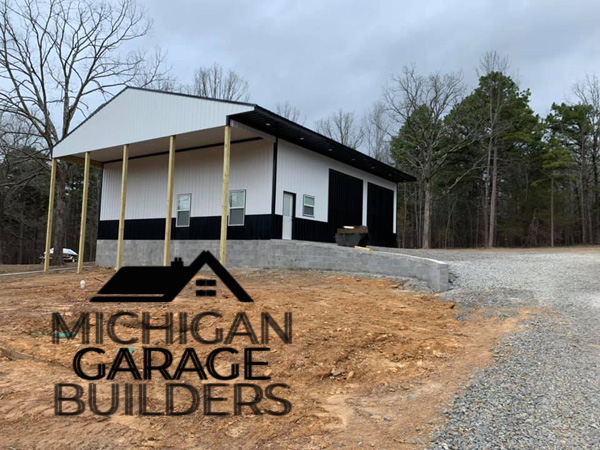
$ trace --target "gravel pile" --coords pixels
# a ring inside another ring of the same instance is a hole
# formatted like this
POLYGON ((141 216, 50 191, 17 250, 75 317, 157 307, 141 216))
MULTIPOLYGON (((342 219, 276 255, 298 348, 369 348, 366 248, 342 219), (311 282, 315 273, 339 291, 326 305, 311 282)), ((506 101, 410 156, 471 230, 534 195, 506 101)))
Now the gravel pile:
POLYGON ((492 366, 474 375, 472 384, 459 395, 446 413, 448 422, 432 436, 434 449, 593 449, 600 449, 600 251, 568 251, 521 251, 410 251, 415 255, 435 258, 449 262, 454 278, 453 289, 444 296, 466 308, 488 306, 502 314, 509 314, 512 307, 541 306, 546 311, 525 323, 524 329, 507 337, 495 351, 495 361, 492 366))

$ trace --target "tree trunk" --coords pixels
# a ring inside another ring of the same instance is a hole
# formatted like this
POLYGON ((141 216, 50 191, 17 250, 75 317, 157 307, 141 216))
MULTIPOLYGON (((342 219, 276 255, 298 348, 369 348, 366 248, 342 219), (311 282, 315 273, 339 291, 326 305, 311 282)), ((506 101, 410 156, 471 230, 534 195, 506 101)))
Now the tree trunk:
POLYGON ((598 129, 599 123, 596 123, 593 135, 592 152, 592 162, 593 184, 592 195, 590 199, 591 238, 591 243, 594 244, 600 243, 600 188, 598 174, 600 169, 598 161, 599 152, 598 129))
MULTIPOLYGON (((403 220, 401 223, 401 212, 400 214, 401 208, 399 203, 397 200, 396 205, 395 213, 396 229, 397 230, 396 237, 396 247, 402 248, 403 246, 400 229, 404 230, 405 224, 403 220)), ((396 194, 398 201, 400 197, 400 184, 397 184, 396 190, 397 194, 396 194)))
POLYGON ((490 199, 489 233, 488 238, 487 247, 494 247, 495 241, 496 228, 497 210, 497 191, 498 155, 497 148, 498 147, 494 146, 493 157, 492 166, 493 164, 492 173, 492 183, 490 199))
MULTIPOLYGON (((475 225, 475 231, 471 233, 471 238, 470 242, 472 247, 473 246, 475 247, 479 246, 480 232, 481 210, 481 196, 479 200, 477 203, 477 213, 475 225)), ((472 225, 472 221, 471 219, 471 223, 472 225)))
POLYGON ((444 248, 448 248, 449 235, 451 224, 452 217, 454 210, 455 203, 450 201, 448 202, 452 204, 448 206, 448 213, 446 225, 445 235, 444 248))
POLYGON ((585 193, 586 187, 583 172, 580 175, 580 180, 579 185, 580 189, 579 196, 580 209, 581 231, 582 234, 581 241, 582 244, 586 244, 588 239, 586 213, 586 199, 585 193))
POLYGON ((594 231, 592 223, 592 195, 589 191, 589 185, 586 184, 587 189, 586 196, 586 210, 588 234, 588 244, 594 244, 594 231))
POLYGON ((63 265, 63 259, 62 250, 65 243, 65 227, 66 205, 66 193, 67 163, 62 162, 58 162, 57 166, 56 181, 56 192, 53 228, 54 226, 52 246, 54 250, 51 261, 53 265, 63 265))
POLYGON ((529 226, 528 230, 527 245, 530 247, 535 247, 539 246, 538 235, 539 237, 539 220, 537 217, 537 213, 534 209, 534 214, 529 226))
MULTIPOLYGON (((580 188, 577 180, 572 180, 570 183, 569 196, 569 200, 570 216, 574 217, 578 214, 577 205, 579 201, 580 193, 580 188)), ((570 245, 570 246, 581 243, 581 234, 577 239, 577 226, 570 226, 569 229, 569 243, 566 245, 570 245)), ((579 226, 579 231, 581 231, 580 228, 579 226)))
POLYGON ((407 214, 407 200, 406 189, 406 185, 404 185, 403 188, 404 205, 403 206, 403 221, 402 240, 402 244, 403 248, 406 248, 406 236, 407 214))
POLYGON ((582 127, 581 132, 582 134, 580 143, 581 153, 580 184, 581 189, 580 196, 581 222, 582 232, 582 244, 588 244, 592 242, 591 230, 591 215, 589 209, 590 204, 589 197, 589 187, 588 183, 589 181, 588 160, 585 136, 582 127))
POLYGON ((414 212, 415 224, 414 222, 415 236, 415 243, 414 247, 417 248, 422 245, 423 241, 422 231, 423 229, 422 222, 423 224, 422 208, 423 200, 422 196, 423 188, 420 181, 419 185, 415 187, 415 193, 414 212))
POLYGON ((551 234, 550 232, 551 247, 554 247, 554 181, 552 177, 551 180, 551 201, 550 208, 551 234))
POLYGON ((600 244, 600 185, 598 177, 598 173, 600 169, 596 161, 595 168, 595 193, 596 191, 595 198, 595 209, 596 213, 595 226, 595 239, 594 244, 600 244))
POLYGON ((487 162, 486 177, 484 185, 485 186, 484 193, 484 198, 482 211, 483 215, 482 242, 482 246, 487 246, 488 237, 489 233, 489 222, 490 192, 489 194, 490 188, 491 168, 492 142, 491 144, 491 137, 488 143, 487 158, 487 162))
POLYGON ((431 181, 426 179, 424 187, 424 202, 423 225, 423 240, 422 249, 430 249, 430 241, 431 203, 431 181))
POLYGON ((24 211, 23 208, 21 211, 21 215, 19 227, 19 245, 18 260, 18 264, 22 264, 24 263, 23 259, 24 255, 24 228, 25 220, 24 215, 24 211))

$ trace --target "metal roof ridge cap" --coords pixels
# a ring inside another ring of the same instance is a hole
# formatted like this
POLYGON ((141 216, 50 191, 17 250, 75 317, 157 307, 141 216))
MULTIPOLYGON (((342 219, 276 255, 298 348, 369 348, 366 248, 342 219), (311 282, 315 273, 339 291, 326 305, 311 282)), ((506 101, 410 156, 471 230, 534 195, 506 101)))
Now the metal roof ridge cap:
POLYGON ((136 90, 144 92, 149 92, 161 94, 171 95, 204 100, 233 104, 247 106, 255 108, 258 106, 256 103, 245 102, 215 98, 180 92, 163 90, 150 88, 141 87, 133 86, 126 85, 123 90, 129 89, 136 90))

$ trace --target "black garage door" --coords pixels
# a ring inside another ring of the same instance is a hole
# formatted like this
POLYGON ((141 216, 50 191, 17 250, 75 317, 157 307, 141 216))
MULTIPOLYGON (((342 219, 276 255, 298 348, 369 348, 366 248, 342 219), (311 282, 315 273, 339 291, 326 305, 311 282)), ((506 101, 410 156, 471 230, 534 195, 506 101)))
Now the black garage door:
POLYGON ((330 169, 329 176, 328 220, 331 228, 331 239, 333 240, 336 230, 345 226, 358 226, 362 224, 363 186, 363 181, 351 176, 330 169))
POLYGON ((369 229, 369 244, 380 246, 394 246, 393 226, 394 216, 394 191, 369 183, 368 184, 367 211, 367 225, 369 229))

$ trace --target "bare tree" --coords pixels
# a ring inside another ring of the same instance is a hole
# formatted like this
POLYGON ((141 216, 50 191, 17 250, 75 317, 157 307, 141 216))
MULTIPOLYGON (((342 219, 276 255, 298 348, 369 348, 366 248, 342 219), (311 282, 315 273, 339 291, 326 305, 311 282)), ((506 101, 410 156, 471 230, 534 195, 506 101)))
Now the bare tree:
MULTIPOLYGON (((487 247, 493 247, 496 233, 497 204, 498 190, 498 166, 499 164, 497 138, 502 133, 501 126, 501 117, 504 110, 504 105, 506 102, 506 98, 503 94, 502 86, 497 86, 501 83, 489 83, 487 86, 487 92, 488 104, 486 108, 488 115, 487 119, 488 125, 487 154, 487 171, 488 179, 485 184, 485 198, 484 225, 487 230, 487 247)), ((507 57, 502 57, 495 51, 487 51, 480 60, 480 66, 476 71, 479 77, 483 77, 495 74, 504 74, 508 69, 509 65, 507 57)))
POLYGON ((337 141, 342 144, 355 149, 359 147, 363 140, 363 132, 362 128, 355 119, 354 113, 340 109, 327 118, 319 120, 315 123, 315 127, 318 132, 337 141))
POLYGON ((152 53, 144 53, 140 61, 136 76, 128 82, 129 85, 156 90, 171 92, 178 90, 177 81, 175 77, 171 75, 172 66, 167 63, 168 54, 159 47, 155 47, 152 53))
POLYGON ((39 176, 46 172, 46 164, 35 149, 37 144, 36 138, 31 132, 31 124, 12 116, 0 117, 0 224, 0 262, 13 262, 24 263, 26 247, 35 248, 35 236, 37 229, 37 220, 43 213, 40 208, 30 207, 35 204, 35 199, 42 198, 47 191, 47 177, 39 176), (32 236, 25 240, 25 235, 32 236), (18 249, 16 255, 14 249, 18 249))
POLYGON ((213 65, 196 69, 192 85, 184 88, 184 90, 194 95, 232 101, 239 101, 244 102, 248 101, 250 96, 249 89, 249 83, 236 72, 230 69, 226 71, 218 63, 214 63, 213 65))
POLYGON ((363 119, 363 123, 362 127, 364 135, 364 140, 363 144, 369 155, 376 159, 386 163, 390 162, 390 121, 387 113, 385 104, 382 102, 376 102, 366 114, 363 119))
MULTIPOLYGON (((29 123, 47 155, 51 156, 56 143, 66 136, 78 114, 85 116, 89 109, 89 103, 103 97, 111 96, 114 88, 138 81, 149 68, 145 52, 120 53, 125 44, 147 34, 151 26, 144 13, 134 0, 120 0, 116 3, 91 0, 23 0, 15 1, 3 0, 0 6, 0 78, 3 82, 0 91, 0 112, 17 117, 29 123)), ((66 163, 59 163, 55 188, 57 193, 54 229, 55 264, 61 262, 64 241, 66 163)), ((148 84, 162 74, 157 68, 143 83, 148 84)))
POLYGON ((589 230, 588 237, 589 243, 600 242, 600 80, 596 74, 588 74, 585 79, 577 82, 573 87, 573 92, 580 103, 586 105, 590 108, 589 117, 591 130, 590 131, 591 138, 589 143, 590 151, 589 163, 585 158, 581 158, 580 171, 580 181, 582 192, 580 201, 581 205, 581 217, 583 230, 589 230), (587 185, 585 181, 590 175, 590 170, 592 173, 594 188, 595 217, 596 233, 594 236, 592 196, 583 188, 587 185))
POLYGON ((302 124, 305 122, 305 118, 301 118, 301 114, 299 109, 293 106, 287 101, 283 103, 277 103, 276 108, 276 112, 277 114, 294 122, 302 124))
POLYGON ((384 90, 384 100, 390 119, 401 129, 396 139, 396 152, 401 152, 401 157, 418 176, 423 200, 422 248, 430 248, 432 196, 432 181, 446 163, 449 156, 464 146, 465 142, 459 141, 445 145, 443 142, 445 135, 444 117, 461 102, 464 92, 464 87, 461 74, 457 73, 421 75, 417 73, 415 67, 405 67, 402 74, 393 76, 392 80, 384 90))
POLYGON ((486 52, 480 59, 479 66, 475 69, 478 76, 481 77, 493 72, 506 73, 509 67, 509 61, 507 56, 502 56, 494 50, 486 52))

